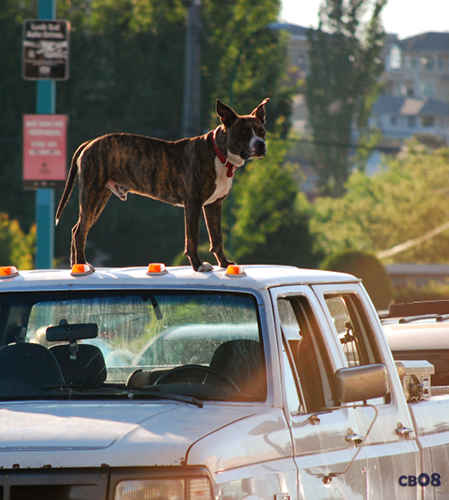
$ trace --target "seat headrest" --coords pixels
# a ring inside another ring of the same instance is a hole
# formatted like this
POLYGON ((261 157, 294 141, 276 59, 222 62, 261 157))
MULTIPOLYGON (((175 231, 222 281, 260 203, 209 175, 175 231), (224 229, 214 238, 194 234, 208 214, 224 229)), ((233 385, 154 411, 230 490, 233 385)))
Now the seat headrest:
POLYGON ((34 388, 42 388, 64 384, 63 376, 60 368, 55 358, 49 350, 43 346, 38 344, 20 342, 4 346, 0 348, 0 378, 2 381, 9 380, 15 380, 34 388))
POLYGON ((66 383, 70 385, 88 387, 96 387, 104 383, 107 375, 104 357, 101 351, 97 346, 86 344, 78 344, 78 350, 76 359, 71 359, 70 354, 70 344, 60 344, 50 348, 50 350, 57 360, 60 366, 65 379, 66 383))
POLYGON ((231 378, 240 388, 244 392, 250 393, 264 398, 266 394, 266 381, 264 357, 261 344, 257 341, 249 339, 238 339, 225 342, 217 348, 211 360, 210 367, 218 372, 231 378))

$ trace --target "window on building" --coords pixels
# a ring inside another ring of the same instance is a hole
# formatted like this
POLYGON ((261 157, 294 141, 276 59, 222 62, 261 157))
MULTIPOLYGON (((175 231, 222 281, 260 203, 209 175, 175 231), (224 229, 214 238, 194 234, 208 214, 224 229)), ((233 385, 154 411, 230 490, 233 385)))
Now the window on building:
POLYGON ((396 126, 397 124, 397 116, 393 115, 391 115, 390 118, 390 123, 392 126, 396 126))
POLYGON ((434 58, 431 56, 427 56, 422 58, 422 64, 424 68, 428 71, 432 71, 434 68, 434 58))
POLYGON ((435 92, 434 87, 432 83, 427 81, 423 81, 421 85, 421 91, 423 96, 428 97, 433 97, 435 96, 435 92))
POLYGON ((416 116, 408 116, 407 120, 407 124, 409 128, 417 127, 416 126, 416 116))
POLYGON ((435 117, 433 116, 422 116, 421 119, 421 123, 422 127, 431 127, 435 126, 435 117))
POLYGON ((393 45, 390 50, 389 59, 389 65, 391 70, 400 69, 401 65, 401 52, 398 46, 397 45, 393 45))

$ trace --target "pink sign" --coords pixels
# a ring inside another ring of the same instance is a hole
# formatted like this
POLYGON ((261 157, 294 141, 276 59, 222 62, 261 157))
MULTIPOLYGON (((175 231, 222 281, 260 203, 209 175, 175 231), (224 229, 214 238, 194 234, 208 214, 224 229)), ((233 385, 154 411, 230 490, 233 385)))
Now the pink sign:
POLYGON ((46 115, 41 114, 37 115, 24 115, 23 124, 23 177, 24 183, 33 183, 37 185, 50 185, 55 181, 64 181, 66 176, 66 141, 67 115, 58 115, 52 114, 46 115))

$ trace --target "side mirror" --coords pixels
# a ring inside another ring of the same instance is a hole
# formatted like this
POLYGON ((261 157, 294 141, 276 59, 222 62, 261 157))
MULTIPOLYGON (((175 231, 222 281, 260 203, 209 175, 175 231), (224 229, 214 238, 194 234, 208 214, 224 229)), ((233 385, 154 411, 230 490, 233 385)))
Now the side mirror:
POLYGON ((370 364, 361 366, 341 368, 335 372, 336 396, 338 403, 348 403, 358 401, 365 401, 372 398, 383 397, 389 392, 387 374, 384 364, 370 364))

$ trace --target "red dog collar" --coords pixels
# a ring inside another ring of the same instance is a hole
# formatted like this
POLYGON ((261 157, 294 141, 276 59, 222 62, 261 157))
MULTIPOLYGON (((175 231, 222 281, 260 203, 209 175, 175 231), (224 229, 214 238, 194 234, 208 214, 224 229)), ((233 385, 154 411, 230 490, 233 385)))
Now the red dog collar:
POLYGON ((222 164, 227 168, 227 172, 226 174, 229 178, 233 177, 236 167, 236 166, 229 161, 226 157, 219 149, 216 142, 216 136, 218 128, 217 128, 210 132, 212 140, 214 151, 216 155, 222 164))

